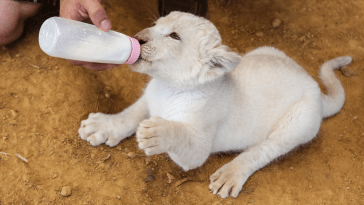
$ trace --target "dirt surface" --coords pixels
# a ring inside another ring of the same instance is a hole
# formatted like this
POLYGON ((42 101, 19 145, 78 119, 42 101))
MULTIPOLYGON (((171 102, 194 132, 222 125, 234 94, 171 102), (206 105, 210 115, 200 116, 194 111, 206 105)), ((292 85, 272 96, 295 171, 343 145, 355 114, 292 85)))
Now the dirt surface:
MULTIPOLYGON (((118 113, 137 100, 148 80, 147 76, 132 72, 124 65, 114 69, 100 72, 74 66, 64 60, 50 57, 40 51, 37 38, 40 24, 53 13, 44 11, 29 22, 25 36, 11 48, 0 50, 0 120, 1 124, 0 151, 8 155, 0 154, 0 204, 198 204, 364 204, 364 71, 363 67, 364 45, 364 1, 326 0, 240 0, 234 6, 210 0, 210 19, 220 31, 224 42, 235 50, 243 53, 264 45, 274 46, 282 50, 305 68, 310 75, 321 83, 317 77, 319 67, 324 61, 347 54, 354 58, 348 69, 352 71, 347 77, 337 70, 336 74, 343 84, 346 94, 346 102, 339 114, 324 120, 317 138, 309 145, 258 171, 249 178, 237 199, 220 199, 208 191, 209 177, 219 168, 233 159, 238 154, 222 154, 211 156, 202 167, 185 173, 164 154, 148 157, 137 147, 135 137, 128 138, 112 149, 104 145, 93 147, 79 138, 77 132, 81 120, 86 119, 90 112, 118 113), (15 153, 27 159, 28 163, 17 157, 15 153)), ((121 1, 111 0, 104 4, 115 30, 132 36, 144 28, 150 26, 157 13, 156 1, 128 0, 121 1)))

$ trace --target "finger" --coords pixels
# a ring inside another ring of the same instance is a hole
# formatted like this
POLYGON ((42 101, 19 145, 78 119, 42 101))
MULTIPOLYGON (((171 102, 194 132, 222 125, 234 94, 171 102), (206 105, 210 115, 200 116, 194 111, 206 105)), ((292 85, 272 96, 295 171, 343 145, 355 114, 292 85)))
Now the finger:
POLYGON ((111 28, 111 22, 107 15, 107 14, 104 8, 103 8, 98 0, 86 0, 88 1, 84 1, 84 7, 88 13, 91 20, 95 26, 102 30, 106 32, 110 30, 111 28))
POLYGON ((78 21, 82 21, 86 19, 88 17, 87 13, 80 3, 77 2, 72 0, 63 0, 65 1, 61 1, 60 10, 60 17, 74 20, 78 21))
POLYGON ((67 59, 68 62, 72 63, 72 64, 77 66, 81 66, 87 62, 81 61, 71 60, 67 59))
POLYGON ((82 66, 88 69, 101 71, 102 70, 107 70, 112 69, 121 65, 117 64, 113 64, 99 63, 95 63, 82 61, 70 60, 68 59, 66 60, 74 65, 78 66, 82 66))
POLYGON ((112 69, 120 65, 115 64, 111 64, 95 63, 85 62, 82 66, 88 69, 95 70, 99 71, 112 69))

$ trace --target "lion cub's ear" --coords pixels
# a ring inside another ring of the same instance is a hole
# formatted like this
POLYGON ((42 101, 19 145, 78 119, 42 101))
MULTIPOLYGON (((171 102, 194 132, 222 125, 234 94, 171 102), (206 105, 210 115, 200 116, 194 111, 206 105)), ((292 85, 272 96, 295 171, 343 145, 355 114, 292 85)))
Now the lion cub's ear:
POLYGON ((231 50, 228 46, 224 45, 221 45, 210 50, 209 53, 207 61, 204 64, 202 68, 201 72, 199 76, 199 83, 203 84, 204 83, 210 81, 212 81, 220 77, 233 70, 237 67, 241 60, 241 56, 235 52, 231 50))

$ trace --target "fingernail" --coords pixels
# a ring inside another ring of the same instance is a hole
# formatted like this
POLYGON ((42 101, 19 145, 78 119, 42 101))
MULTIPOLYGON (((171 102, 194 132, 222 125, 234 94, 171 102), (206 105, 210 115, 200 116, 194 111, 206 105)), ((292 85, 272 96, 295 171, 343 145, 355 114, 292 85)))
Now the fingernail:
POLYGON ((111 28, 111 22, 107 19, 103 20, 100 24, 100 27, 105 31, 109 31, 111 28))

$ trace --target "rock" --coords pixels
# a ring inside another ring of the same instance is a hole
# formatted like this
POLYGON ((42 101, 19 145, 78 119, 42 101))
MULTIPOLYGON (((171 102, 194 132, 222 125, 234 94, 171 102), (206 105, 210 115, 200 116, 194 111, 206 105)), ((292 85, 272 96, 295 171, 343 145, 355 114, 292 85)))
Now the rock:
POLYGON ((133 158, 136 156, 135 153, 131 152, 130 151, 127 155, 128 157, 133 158))
POLYGON ((172 183, 172 181, 176 178, 174 176, 167 172, 167 175, 168 179, 167 183, 172 183))
POLYGON ((148 175, 149 175, 148 179, 145 180, 145 182, 150 182, 154 180, 156 178, 154 176, 148 168, 147 172, 148 170, 148 175))
POLYGON ((263 37, 264 33, 263 35, 263 32, 259 31, 261 32, 257 32, 256 35, 256 36, 261 37, 263 37))
POLYGON ((150 159, 149 158, 145 158, 145 162, 147 166, 148 165, 150 164, 150 159))
POLYGON ((110 93, 105 93, 105 97, 108 98, 110 98, 110 93))
POLYGON ((303 36, 299 38, 299 41, 304 42, 306 40, 306 36, 303 36))
POLYGON ((293 168, 292 166, 288 168, 290 169, 288 170, 291 170, 292 172, 293 168))
POLYGON ((281 24, 281 20, 277 18, 273 20, 272 24, 273 28, 276 28, 280 26, 281 24))
POLYGON ((67 186, 66 186, 62 188, 61 195, 65 197, 67 197, 71 195, 72 191, 71 192, 71 187, 67 186))
POLYGON ((18 112, 15 110, 10 110, 10 111, 13 116, 13 117, 17 117, 18 116, 18 112))

